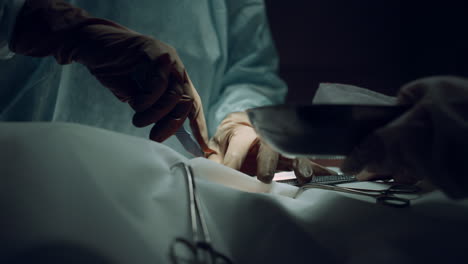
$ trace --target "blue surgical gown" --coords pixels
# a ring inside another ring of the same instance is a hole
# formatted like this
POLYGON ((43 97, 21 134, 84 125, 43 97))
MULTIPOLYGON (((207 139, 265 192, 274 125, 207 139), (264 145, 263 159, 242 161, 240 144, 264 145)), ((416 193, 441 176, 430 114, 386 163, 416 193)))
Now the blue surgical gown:
MULTIPOLYGON (((227 114, 258 106, 281 103, 285 97, 286 85, 277 75, 278 59, 270 33, 263 0, 142 0, 138 1, 124 0, 101 1, 89 0, 68 1, 86 10, 94 16, 110 19, 141 33, 150 35, 175 47, 202 99, 210 135, 214 134, 218 125, 227 114)), ((53 58, 38 59, 16 55, 12 59, 0 61, 0 121, 55 121, 80 123, 147 138, 150 128, 135 128, 131 122, 133 111, 129 106, 117 100, 112 93, 97 82, 84 66, 76 63, 64 66, 58 65, 53 58)), ((174 136, 164 143, 180 152, 186 154, 174 136)), ((0 5, 12 0, 0 0, 0 5)))

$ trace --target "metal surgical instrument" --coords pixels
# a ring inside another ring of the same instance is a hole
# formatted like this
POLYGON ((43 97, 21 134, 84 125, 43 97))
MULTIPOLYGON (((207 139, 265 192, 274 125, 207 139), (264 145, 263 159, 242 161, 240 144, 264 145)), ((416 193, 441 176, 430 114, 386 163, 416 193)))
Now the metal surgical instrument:
POLYGON ((295 196, 296 197, 305 190, 314 188, 315 189, 321 189, 334 191, 353 194, 357 194, 371 197, 375 198, 377 203, 393 207, 402 208, 410 206, 410 199, 403 198, 394 196, 400 194, 416 194, 421 191, 420 187, 412 185, 397 184, 393 185, 386 189, 376 190, 372 189, 368 189, 354 188, 320 184, 311 183, 302 186, 298 191, 295 196))
POLYGON ((175 133, 175 135, 181 144, 182 144, 186 151, 190 153, 196 157, 204 157, 204 153, 200 146, 191 133, 188 132, 186 128, 185 128, 183 124, 175 133))
MULTIPOLYGON (((182 125, 175 133, 175 135, 186 151, 190 153, 196 157, 204 157, 204 153, 196 140, 191 133, 188 132, 186 128, 182 125)), ((140 90, 144 91, 145 87, 141 84, 150 70, 147 65, 139 65, 132 75, 133 79, 136 83, 140 90)))
POLYGON ((217 251, 213 248, 210 234, 204 216, 200 207, 200 201, 196 192, 195 181, 190 166, 184 163, 178 163, 172 167, 178 166, 183 167, 186 178, 188 194, 190 218, 190 223, 192 231, 192 240, 181 237, 176 237, 172 243, 170 249, 170 256, 173 263, 210 263, 231 264, 232 262, 227 256, 217 251), (199 227, 202 229, 200 233, 199 227))

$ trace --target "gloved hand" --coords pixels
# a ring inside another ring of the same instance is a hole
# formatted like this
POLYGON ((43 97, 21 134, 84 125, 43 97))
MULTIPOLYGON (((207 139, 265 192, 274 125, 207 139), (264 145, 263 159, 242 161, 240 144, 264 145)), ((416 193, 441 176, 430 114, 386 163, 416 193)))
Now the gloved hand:
MULTIPOLYGON (((467 156, 457 154, 457 150, 468 151, 465 131, 467 130, 468 118, 468 80, 454 77, 433 77, 414 81, 401 88, 398 97, 399 103, 413 105, 407 112, 386 126, 377 130, 352 152, 343 163, 341 168, 344 173, 357 174, 358 180, 369 180, 381 178, 394 178, 396 182, 407 183, 413 183, 428 176, 431 180, 438 181, 439 175, 445 175, 448 171, 460 167, 460 156, 467 156)), ((441 181, 440 185, 446 185, 446 179, 441 181)))
POLYGON ((331 175, 336 173, 333 171, 314 163, 308 159, 303 158, 293 159, 289 159, 282 156, 273 150, 267 145, 260 141, 249 120, 246 112, 235 112, 227 116, 219 126, 214 136, 209 143, 209 147, 216 152, 208 156, 209 159, 217 162, 250 175, 256 175, 259 180, 266 183, 271 182, 276 171, 294 171, 299 183, 303 184, 311 181, 314 175, 331 175))
POLYGON ((204 150, 208 152, 207 141, 208 143, 207 130, 200 98, 192 84, 178 55, 174 48, 154 38, 140 34, 108 20, 92 17, 83 10, 75 7, 62 0, 27 0, 17 19, 10 46, 11 50, 20 54, 37 57, 54 56, 59 64, 68 64, 75 61, 85 65, 101 84, 110 89, 118 99, 129 104, 136 112, 133 118, 133 124, 138 127, 142 127, 157 123, 152 129, 150 135, 151 139, 159 142, 163 141, 173 134, 183 123, 185 119, 189 117, 194 135, 204 150))

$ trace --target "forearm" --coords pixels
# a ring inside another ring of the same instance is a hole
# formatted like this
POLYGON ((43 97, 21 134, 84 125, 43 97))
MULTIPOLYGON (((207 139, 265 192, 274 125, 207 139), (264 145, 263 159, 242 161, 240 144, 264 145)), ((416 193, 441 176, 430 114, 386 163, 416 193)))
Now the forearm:
POLYGON ((209 129, 212 136, 217 127, 227 115, 233 112, 239 112, 247 109, 266 105, 279 104, 283 102, 286 94, 286 85, 273 72, 269 82, 259 83, 243 83, 233 84, 226 88, 216 103, 209 108, 209 129))
POLYGON ((228 31, 228 39, 229 59, 225 71, 219 94, 214 95, 217 99, 209 109, 209 118, 208 118, 210 134, 213 135, 218 125, 229 113, 243 111, 249 108, 272 104, 282 103, 286 95, 287 89, 286 85, 277 74, 279 61, 277 54, 270 32, 264 4, 263 0, 242 0, 238 1, 228 1, 229 24, 228 31))
POLYGON ((82 55, 83 51, 87 51, 87 45, 92 43, 92 40, 82 38, 86 35, 86 28, 94 26, 107 26, 117 28, 124 28, 113 22, 106 20, 92 17, 84 10, 76 7, 63 0, 26 0, 22 9, 18 15, 16 24, 10 40, 10 48, 13 52, 29 56, 38 57, 54 56, 59 64, 67 64, 77 59, 78 55, 82 55))

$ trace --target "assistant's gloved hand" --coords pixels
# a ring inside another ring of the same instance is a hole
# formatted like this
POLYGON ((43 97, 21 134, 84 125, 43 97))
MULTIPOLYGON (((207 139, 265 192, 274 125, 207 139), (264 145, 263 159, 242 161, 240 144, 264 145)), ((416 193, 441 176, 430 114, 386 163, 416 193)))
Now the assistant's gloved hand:
POLYGON ((136 112, 133 119, 133 124, 138 127, 142 127, 157 123, 151 130, 150 138, 159 142, 163 141, 173 134, 183 123, 186 118, 190 118, 193 132, 203 149, 207 151, 207 131, 201 101, 186 72, 184 66, 174 48, 154 38, 137 33, 109 20, 92 17, 83 10, 73 6, 62 0, 27 0, 17 19, 10 46, 11 50, 20 54, 37 57, 54 56, 59 64, 66 64, 76 61, 86 66, 89 70, 103 85, 111 90, 118 99, 129 104, 136 112))
POLYGON ((399 103, 413 105, 407 112, 386 126, 377 130, 350 154, 342 165, 342 172, 356 174, 359 180, 367 180, 392 177, 398 182, 407 183, 413 183, 427 177, 441 188, 455 190, 453 193, 462 193, 461 187, 468 187, 468 180, 461 168, 466 159, 468 148, 468 80, 454 77, 433 77, 414 81, 403 87, 398 94, 399 103))
POLYGON ((301 184, 311 181, 314 175, 329 175, 336 173, 304 158, 292 159, 288 159, 282 156, 260 141, 248 118, 247 113, 243 112, 235 112, 227 116, 219 126, 216 133, 209 143, 209 147, 217 153, 210 154, 209 159, 217 162, 250 175, 256 175, 259 180, 266 183, 271 182, 276 171, 289 171, 294 170, 296 177, 301 184))

